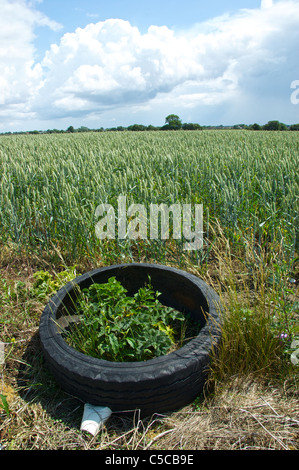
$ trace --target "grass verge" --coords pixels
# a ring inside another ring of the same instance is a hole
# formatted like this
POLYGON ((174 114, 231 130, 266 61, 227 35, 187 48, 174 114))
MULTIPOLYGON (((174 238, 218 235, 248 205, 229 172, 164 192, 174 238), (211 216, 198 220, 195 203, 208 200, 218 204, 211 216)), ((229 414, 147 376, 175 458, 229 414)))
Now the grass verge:
POLYGON ((59 286, 78 273, 94 267, 83 260, 78 267, 66 266, 61 259, 54 263, 24 257, 2 256, 0 267, 1 340, 5 345, 5 361, 0 367, 1 376, 0 391, 6 402, 0 400, 0 443, 4 450, 35 450, 118 449, 137 450, 143 449, 208 450, 263 449, 299 450, 299 394, 298 366, 291 362, 290 340, 298 337, 298 312, 296 308, 298 295, 298 273, 295 261, 286 263, 281 246, 270 252, 248 245, 246 252, 231 253, 229 242, 221 235, 211 253, 209 265, 195 265, 186 258, 185 269, 204 278, 220 295, 225 308, 221 347, 212 359, 210 375, 205 393, 184 409, 163 416, 156 415, 140 421, 138 412, 130 415, 123 413, 113 414, 100 433, 94 438, 79 431, 84 403, 61 391, 45 367, 39 343, 38 326, 40 315, 48 298, 59 286), (41 283, 35 272, 48 272, 41 283))

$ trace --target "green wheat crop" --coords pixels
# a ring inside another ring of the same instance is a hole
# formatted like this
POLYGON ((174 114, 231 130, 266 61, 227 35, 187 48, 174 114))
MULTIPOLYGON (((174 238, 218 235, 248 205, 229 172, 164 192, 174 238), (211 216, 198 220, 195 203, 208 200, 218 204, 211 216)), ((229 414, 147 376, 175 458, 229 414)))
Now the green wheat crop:
MULTIPOLYGON (((189 131, 165 132, 111 132, 53 135, 20 135, 0 137, 0 199, 1 215, 0 236, 3 244, 9 243, 16 248, 43 252, 52 250, 54 246, 69 253, 73 260, 85 255, 95 257, 114 252, 118 257, 142 246, 143 257, 161 260, 167 244, 162 240, 142 242, 121 240, 111 242, 98 240, 95 234, 95 210, 100 203, 110 203, 116 208, 118 195, 126 195, 128 205, 134 202, 149 207, 150 203, 180 203, 203 204, 205 238, 203 250, 207 250, 210 241, 209 224, 217 219, 223 228, 228 239, 238 244, 249 238, 254 239, 259 243, 284 242, 289 251, 295 251, 298 221, 298 174, 299 140, 296 132, 207 131, 194 132, 189 131)), ((182 242, 174 239, 170 244, 178 253, 182 248, 182 242)))

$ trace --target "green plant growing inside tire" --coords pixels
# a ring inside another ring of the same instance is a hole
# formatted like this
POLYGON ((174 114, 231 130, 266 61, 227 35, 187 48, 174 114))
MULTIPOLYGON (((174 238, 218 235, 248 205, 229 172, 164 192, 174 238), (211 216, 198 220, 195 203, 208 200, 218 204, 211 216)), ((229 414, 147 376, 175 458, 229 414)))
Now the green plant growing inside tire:
POLYGON ((95 283, 80 292, 76 307, 79 314, 79 321, 71 324, 65 333, 65 339, 70 346, 87 355, 111 361, 142 361, 166 354, 171 350, 181 346, 188 339, 184 339, 184 334, 193 330, 198 332, 198 323, 187 320, 184 314, 170 307, 166 307, 159 302, 158 297, 160 293, 154 291, 150 283, 139 289, 133 297, 127 296, 127 291, 115 277, 110 277, 107 283, 99 284, 95 283))

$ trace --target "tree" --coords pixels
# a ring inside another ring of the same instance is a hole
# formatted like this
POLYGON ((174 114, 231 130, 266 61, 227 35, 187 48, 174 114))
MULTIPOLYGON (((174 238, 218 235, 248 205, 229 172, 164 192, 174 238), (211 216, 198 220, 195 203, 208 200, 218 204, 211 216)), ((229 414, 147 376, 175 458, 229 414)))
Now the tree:
POLYGON ((299 131, 299 124, 293 124, 290 126, 290 130, 293 131, 299 131))
MULTIPOLYGON (((77 132, 87 132, 91 130, 89 128, 85 126, 81 126, 81 127, 77 129, 77 132)), ((69 132, 73 132, 75 131, 71 131, 69 132)), ((70 127, 72 127, 71 125, 70 127)))
POLYGON ((146 130, 146 126, 145 126, 141 124, 135 124, 128 126, 127 130, 128 129, 130 131, 142 131, 146 130))
POLYGON ((261 130, 261 126, 259 124, 255 123, 253 124, 249 127, 253 130, 261 130))
POLYGON ((273 121, 269 121, 268 123, 264 125, 263 129, 265 130, 276 131, 287 130, 287 126, 285 124, 278 122, 280 121, 274 120, 273 121))
POLYGON ((200 130, 202 129, 200 125, 196 123, 183 123, 182 125, 182 129, 187 130, 200 130))
POLYGON ((165 128, 176 130, 181 129, 182 125, 181 119, 177 115, 173 114, 169 114, 165 119, 165 124, 166 124, 165 128))
POLYGON ((69 126, 67 130, 67 132, 71 132, 71 133, 75 132, 75 131, 73 126, 69 126))

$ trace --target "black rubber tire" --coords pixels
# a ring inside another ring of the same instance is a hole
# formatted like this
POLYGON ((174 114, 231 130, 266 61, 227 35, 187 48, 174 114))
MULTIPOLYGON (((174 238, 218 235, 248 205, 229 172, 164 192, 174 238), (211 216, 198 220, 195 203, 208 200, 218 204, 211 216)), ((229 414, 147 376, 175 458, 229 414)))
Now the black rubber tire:
POLYGON ((89 272, 68 283, 53 296, 46 306, 41 316, 39 329, 40 339, 46 362, 57 382, 65 391, 88 403, 109 407, 113 412, 139 409, 142 416, 176 410, 190 403, 203 389, 207 376, 211 350, 218 345, 220 338, 220 311, 222 310, 219 298, 212 288, 196 276, 175 268, 153 264, 132 263, 100 268, 89 272), (162 293, 159 299, 162 303, 190 314, 201 323, 201 329, 197 337, 175 352, 143 362, 112 362, 91 357, 74 350, 64 341, 57 321, 63 314, 64 306, 70 307, 76 291, 73 286, 78 285, 82 288, 88 287, 92 282, 102 283, 107 281, 109 277, 114 276, 126 287, 129 296, 133 294, 148 280, 149 274, 154 289, 162 293))

